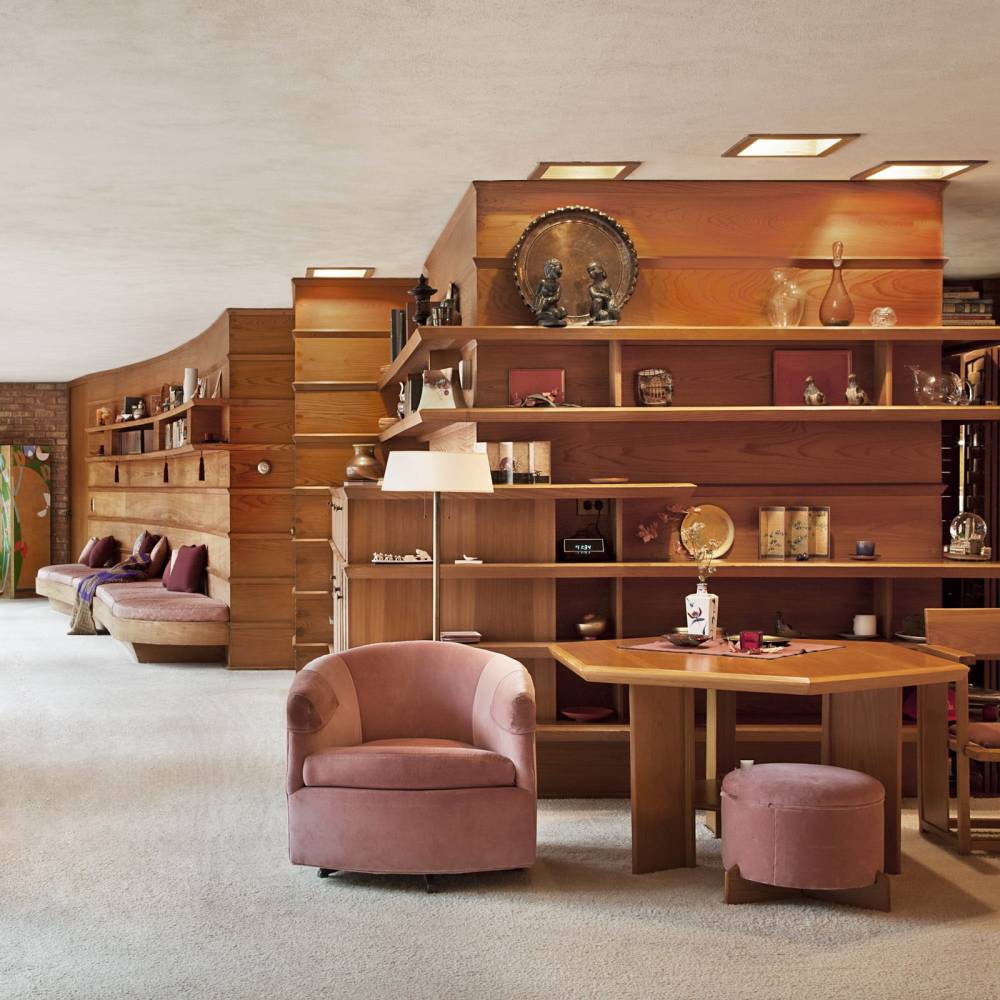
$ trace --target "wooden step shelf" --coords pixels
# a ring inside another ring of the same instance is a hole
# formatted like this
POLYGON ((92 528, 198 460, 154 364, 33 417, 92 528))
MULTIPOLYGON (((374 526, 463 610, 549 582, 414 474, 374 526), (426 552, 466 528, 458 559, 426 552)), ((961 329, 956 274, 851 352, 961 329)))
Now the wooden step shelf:
POLYGON ((640 326, 543 328, 532 326, 470 326, 466 327, 422 327, 414 331, 395 360, 377 382, 380 390, 428 367, 430 352, 447 350, 460 351, 482 344, 577 346, 591 344, 635 344, 639 345, 706 344, 716 345, 762 343, 778 346, 811 346, 827 344, 874 343, 972 342, 988 339, 991 333, 982 327, 897 326, 888 328, 854 327, 805 327, 785 328, 734 326, 640 326))
POLYGON ((85 460, 89 463, 104 463, 111 462, 115 463, 132 461, 153 460, 161 460, 211 450, 236 450, 230 444, 223 442, 213 442, 198 444, 188 444, 172 449, 164 449, 137 454, 103 455, 87 456, 85 460))
POLYGON ((928 406, 906 405, 876 406, 804 406, 673 407, 574 407, 540 408, 492 407, 419 411, 401 419, 379 435, 382 443, 398 438, 424 439, 452 426, 472 423, 521 424, 541 430, 546 424, 626 423, 647 424, 717 422, 752 423, 857 424, 959 421, 963 423, 1000 420, 1000 406, 928 406))
MULTIPOLYGON (((475 494, 463 498, 479 500, 502 499, 530 499, 539 500, 572 499, 642 499, 646 498, 679 500, 691 496, 698 487, 692 483, 632 483, 596 484, 590 483, 562 484, 541 483, 537 484, 510 485, 506 484, 496 485, 492 494, 475 494)), ((422 499, 430 497, 430 493, 410 492, 382 492, 380 484, 346 483, 343 488, 348 499, 365 500, 422 499)), ((463 499, 460 495, 447 496, 443 497, 445 504, 450 499, 463 499)))
MULTIPOLYGON (((785 579, 907 579, 1000 578, 1000 561, 973 562, 943 559, 927 561, 899 561, 887 560, 867 561, 814 559, 804 563, 791 560, 715 562, 720 579, 780 578, 785 579)), ((621 562, 587 563, 541 562, 465 564, 442 563, 441 579, 483 580, 496 579, 695 579, 696 571, 692 562, 621 562)), ((431 563, 352 563, 345 568, 349 579, 388 579, 397 580, 431 578, 431 563)))

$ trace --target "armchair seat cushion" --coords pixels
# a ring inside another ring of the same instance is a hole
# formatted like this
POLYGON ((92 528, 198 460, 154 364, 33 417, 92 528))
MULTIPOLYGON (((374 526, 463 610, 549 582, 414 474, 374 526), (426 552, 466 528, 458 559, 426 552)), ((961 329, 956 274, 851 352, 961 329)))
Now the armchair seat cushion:
POLYGON ((992 722, 971 723, 968 727, 968 741, 979 746, 990 749, 1000 749, 1000 723, 992 722))
POLYGON ((511 760, 500 754, 451 739, 411 738, 375 740, 357 745, 325 748, 306 757, 303 766, 303 779, 306 786, 379 789, 388 790, 432 790, 513 786, 515 782, 515 767, 511 760))

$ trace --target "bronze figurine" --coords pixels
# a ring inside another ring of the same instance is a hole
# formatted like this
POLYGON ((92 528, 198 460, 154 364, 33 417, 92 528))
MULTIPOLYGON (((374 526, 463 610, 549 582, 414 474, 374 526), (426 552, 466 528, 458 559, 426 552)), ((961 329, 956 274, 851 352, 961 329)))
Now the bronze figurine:
POLYGON ((826 398, 824 393, 816 386, 813 376, 806 376, 804 392, 804 401, 806 405, 817 406, 821 406, 826 405, 826 398))
POLYGON ((858 385, 855 373, 850 373, 848 377, 848 384, 845 393, 845 399, 849 405, 859 406, 868 405, 871 401, 864 389, 858 385))
POLYGON ((538 326, 558 328, 567 326, 566 309, 559 305, 561 292, 560 281, 563 271, 561 261, 556 258, 551 258, 545 262, 543 269, 543 277, 536 290, 533 302, 533 310, 536 315, 536 322, 538 326))
POLYGON ((594 261, 587 266, 587 272, 591 280, 588 290, 591 300, 589 325, 615 325, 620 318, 620 310, 614 302, 614 293, 608 281, 606 269, 598 262, 594 261))
POLYGON ((418 283, 415 287, 408 290, 408 294, 414 298, 415 306, 413 320, 415 325, 420 326, 426 325, 431 315, 431 308, 429 302, 431 296, 437 292, 436 288, 431 287, 426 276, 421 274, 418 283))

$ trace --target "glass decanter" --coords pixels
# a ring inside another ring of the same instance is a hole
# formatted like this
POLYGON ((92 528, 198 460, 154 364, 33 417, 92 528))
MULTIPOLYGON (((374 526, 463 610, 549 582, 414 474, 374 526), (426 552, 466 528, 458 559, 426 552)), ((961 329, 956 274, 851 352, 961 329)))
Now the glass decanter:
POLYGON ((798 326, 804 312, 806 297, 804 290, 795 282, 793 274, 785 269, 774 269, 771 273, 773 284, 767 302, 766 313, 771 326, 781 328, 798 326))
POLYGON ((971 384, 949 370, 935 371, 926 370, 914 365, 907 366, 913 375, 913 385, 916 402, 921 405, 968 405, 974 401, 974 390, 971 384))
POLYGON ((833 268, 830 285, 821 303, 819 313, 820 322, 825 326, 847 326, 854 320, 855 310, 843 280, 842 272, 844 244, 840 241, 835 241, 832 247, 832 264, 833 268))

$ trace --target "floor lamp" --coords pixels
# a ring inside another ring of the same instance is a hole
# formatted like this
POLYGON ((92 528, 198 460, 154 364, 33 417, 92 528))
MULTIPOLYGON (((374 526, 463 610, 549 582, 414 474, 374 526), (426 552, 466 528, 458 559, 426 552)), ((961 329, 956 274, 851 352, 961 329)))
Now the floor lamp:
POLYGON ((431 493, 433 498, 432 557, 432 639, 440 641, 440 504, 441 494, 493 494, 493 483, 487 454, 481 452, 465 453, 402 451, 392 451, 389 456, 381 488, 386 492, 431 493))

